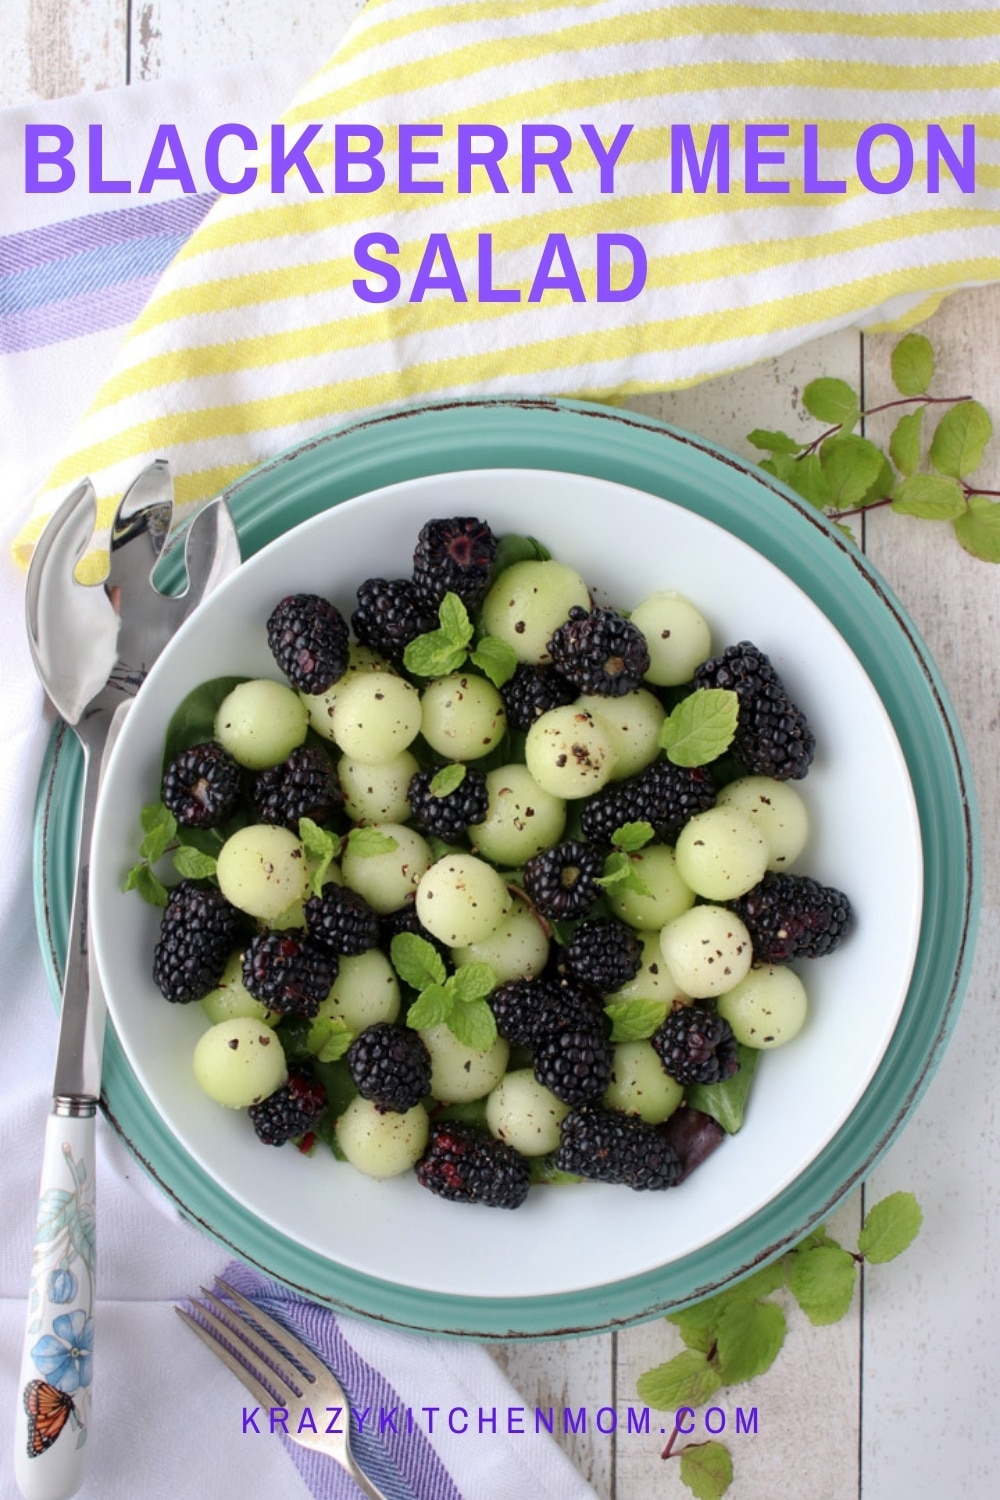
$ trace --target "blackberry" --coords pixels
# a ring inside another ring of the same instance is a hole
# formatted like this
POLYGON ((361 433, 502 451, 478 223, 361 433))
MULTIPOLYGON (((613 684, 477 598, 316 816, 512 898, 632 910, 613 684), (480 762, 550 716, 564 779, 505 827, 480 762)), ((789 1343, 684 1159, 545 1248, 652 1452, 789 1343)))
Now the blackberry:
POLYGON ((758 885, 730 905, 750 931, 755 961, 771 964, 787 962, 799 958, 815 958, 833 951, 844 937, 850 923, 851 907, 847 897, 837 889, 823 886, 809 877, 787 874, 768 873, 758 885))
POLYGON ((526 732, 538 716, 553 709, 572 703, 578 695, 577 688, 551 666, 521 663, 516 669, 514 674, 500 689, 509 726, 526 732))
POLYGON ((721 1082, 735 1074, 739 1067, 736 1043, 728 1023, 712 1009, 702 1004, 691 1004, 673 1009, 650 1039, 665 1071, 681 1085, 721 1082))
POLYGON ((716 798, 715 787, 705 767, 685 768, 660 759, 636 775, 604 788, 593 795, 582 809, 581 827, 585 837, 600 845, 610 845, 614 832, 626 823, 644 821, 651 823, 657 838, 672 844, 685 823, 697 813, 714 806, 716 798))
POLYGON ((779 780, 800 779, 806 775, 815 753, 815 739, 804 714, 792 701, 768 657, 750 642, 745 641, 729 647, 719 656, 704 663, 697 669, 694 679, 696 686, 732 689, 739 699, 739 718, 732 749, 751 773, 770 776, 779 780))
POLYGON ((311 940, 324 949, 343 956, 356 956, 378 945, 380 934, 380 919, 361 895, 346 887, 328 883, 320 896, 311 895, 306 902, 304 909, 307 930, 311 940))
POLYGON ((542 1038, 535 1047, 533 1065, 536 1079, 560 1100, 572 1106, 587 1102, 603 1094, 611 1081, 613 1062, 612 1046, 607 1038, 595 1030, 576 1030, 567 1027, 542 1038))
POLYGON ((207 828, 216 826, 225 820, 234 809, 241 792, 241 772, 236 762, 222 746, 214 741, 195 745, 179 754, 168 766, 162 780, 161 799, 180 825, 187 827, 207 828))
POLYGON ((536 909, 544 916, 555 919, 569 919, 585 916, 600 892, 596 882, 603 869, 604 857, 600 850, 585 843, 570 840, 551 847, 534 856, 525 863, 523 874, 524 888, 536 909))
POLYGON ((279 1146, 306 1133, 326 1110, 327 1100, 324 1088, 311 1074, 300 1069, 289 1073, 286 1084, 258 1104, 250 1106, 248 1112, 258 1137, 264 1144, 279 1146))
POLYGON ((345 674, 349 660, 349 629, 342 616, 333 604, 319 596, 311 594, 296 594, 279 601, 267 622, 268 643, 277 664, 295 688, 310 695, 322 694, 345 674))
POLYGON ((498 543, 486 522, 473 517, 430 520, 420 531, 414 554, 413 578, 416 588, 439 604, 447 592, 455 593, 470 608, 474 608, 486 593, 498 543))
POLYGON ((535 1048, 556 1032, 572 1028, 596 1034, 605 1032, 610 1024, 597 1000, 583 990, 545 977, 514 979, 497 986, 486 999, 496 1019, 498 1033, 513 1045, 535 1048))
POLYGON ((337 977, 337 958, 293 931, 267 931, 254 937, 245 952, 242 972, 243 984, 250 994, 271 1009, 281 1013, 314 1017, 337 977))
POLYGON ((438 796, 431 788, 433 780, 445 767, 416 772, 410 781, 408 792, 412 820, 428 833, 449 842, 460 839, 471 825, 481 823, 486 817, 489 805, 489 797, 485 775, 481 772, 465 767, 463 779, 453 791, 438 796))
POLYGON ((642 964, 642 944, 634 932, 619 920, 598 918, 581 923, 560 956, 560 968, 602 996, 615 992, 636 976, 642 964))
POLYGON ((328 822, 344 805, 339 783, 328 756, 318 747, 303 745, 294 750, 282 764, 266 769, 257 776, 252 791, 252 801, 261 822, 285 827, 297 833, 300 818, 308 818, 319 824, 328 822))
POLYGON ((357 605, 351 617, 351 624, 358 641, 379 653, 398 666, 402 664, 403 654, 407 645, 418 636, 436 629, 439 623, 437 607, 434 601, 421 592, 410 579, 387 580, 372 577, 361 584, 357 594, 357 605))
POLYGON ((202 998, 218 985, 232 949, 237 945, 242 921, 240 913, 216 889, 203 889, 191 881, 183 881, 171 891, 161 921, 153 962, 153 978, 165 998, 174 1003, 188 1003, 202 998))
POLYGON ((582 692, 611 696, 621 696, 638 688, 650 665, 648 646, 641 630, 613 609, 598 607, 589 612, 580 606, 573 606, 566 622, 555 633, 547 645, 555 669, 582 692))
POLYGON ((594 1180, 626 1186, 638 1191, 663 1190, 676 1185, 683 1171, 680 1157, 659 1128, 633 1116, 610 1111, 593 1104, 585 1104, 570 1113, 561 1124, 561 1142, 554 1159, 559 1170, 594 1180))
POLYGON ((416 1032, 406 1026, 387 1022, 378 1022, 368 1027, 355 1038, 347 1051, 347 1063, 353 1081, 363 1097, 374 1101, 379 1112, 407 1113, 430 1091, 431 1061, 426 1047, 416 1032))
POLYGON ((431 1125, 428 1147, 415 1169, 419 1183, 438 1196, 457 1203, 468 1203, 514 1210, 524 1202, 531 1184, 528 1163, 509 1145, 472 1126, 455 1121, 439 1121, 431 1125))

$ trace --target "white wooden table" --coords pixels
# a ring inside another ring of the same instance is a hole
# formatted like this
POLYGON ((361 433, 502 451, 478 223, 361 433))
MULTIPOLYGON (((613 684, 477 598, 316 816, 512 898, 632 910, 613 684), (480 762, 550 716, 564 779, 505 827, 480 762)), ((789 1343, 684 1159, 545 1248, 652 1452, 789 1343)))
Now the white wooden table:
MULTIPOLYGON (((719 1403, 726 1409, 757 1407, 757 1434, 725 1434, 736 1464, 732 1500, 795 1496, 797 1500, 974 1500, 994 1494, 1000 1443, 994 1408, 1000 1389, 1000 1286, 993 1263, 1000 1199, 1000 1123, 995 1104, 1000 1054, 1000 792, 997 751, 1000 709, 1000 570, 964 555, 947 527, 882 513, 870 515, 863 528, 864 549, 898 593, 937 659, 971 749, 981 810, 985 879, 981 934, 972 982, 951 1046, 916 1115, 862 1192, 837 1213, 830 1230, 852 1245, 866 1205, 898 1187, 915 1191, 925 1212, 922 1236, 901 1261, 865 1272, 852 1312, 837 1326, 814 1330, 788 1300, 789 1338, 771 1372, 719 1403)), ((360 0, 293 0, 281 8, 264 0, 4 0, 0 12, 0 52, 5 60, 0 104, 11 104, 180 74, 189 68, 244 63, 276 52, 309 50, 325 56, 360 7, 360 0)), ((867 407, 892 397, 887 364, 893 339, 843 332, 756 369, 687 392, 646 397, 629 404, 751 455, 746 432, 808 421, 799 401, 805 383, 823 373, 860 383, 867 407)), ((599 1408, 634 1401, 636 1376, 680 1347, 670 1327, 661 1322, 607 1336, 499 1347, 493 1352, 530 1405, 599 1408)), ((938 354, 941 391, 973 393, 1000 423, 1000 287, 956 294, 926 327, 938 354)), ((562 1441, 603 1500, 640 1500, 687 1495, 674 1466, 660 1462, 663 1439, 655 1427, 648 1436, 574 1434, 562 1441)), ((1000 490, 1000 438, 979 483, 1000 490)))

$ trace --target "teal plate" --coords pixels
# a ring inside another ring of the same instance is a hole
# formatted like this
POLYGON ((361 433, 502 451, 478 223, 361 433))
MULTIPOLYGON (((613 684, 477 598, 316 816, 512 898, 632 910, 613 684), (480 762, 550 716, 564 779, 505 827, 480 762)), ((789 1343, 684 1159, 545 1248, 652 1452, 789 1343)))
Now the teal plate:
MULTIPOLYGON (((541 400, 491 399, 439 404, 388 413, 314 438, 254 471, 228 491, 246 557, 314 514, 372 489, 437 473, 483 468, 532 468, 590 475, 668 498, 730 531, 778 566, 820 606, 859 658, 886 706, 906 759, 919 813, 925 875, 922 928, 912 981, 892 1040, 868 1089, 848 1120, 812 1164, 765 1208, 703 1249, 646 1274, 596 1288, 545 1297, 484 1299, 427 1293, 347 1269, 269 1228, 231 1198, 182 1150, 149 1105, 111 1030, 106 1042, 103 1105, 108 1121, 179 1210, 238 1256, 295 1289, 350 1313, 414 1330, 476 1338, 551 1337, 597 1332, 649 1319, 700 1298, 781 1253, 833 1210, 870 1172, 909 1118, 941 1058, 958 1013, 971 963, 978 909, 979 863, 972 778, 955 716, 929 653, 899 603, 861 554, 812 510, 765 473, 699 438, 636 415, 602 406, 541 400)), ((35 827, 37 920, 50 983, 58 997, 66 940, 80 784, 80 760, 75 738, 61 727, 53 736, 40 784, 35 827)))

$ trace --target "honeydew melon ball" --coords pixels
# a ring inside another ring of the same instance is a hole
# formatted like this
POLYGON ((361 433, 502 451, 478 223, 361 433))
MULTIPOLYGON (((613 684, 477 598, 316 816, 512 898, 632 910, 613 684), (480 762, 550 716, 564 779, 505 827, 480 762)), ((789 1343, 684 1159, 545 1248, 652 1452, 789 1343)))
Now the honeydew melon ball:
POLYGON ((807 992, 799 976, 787 966, 762 965, 752 968, 742 981, 719 997, 716 1010, 728 1021, 737 1041, 749 1047, 767 1050, 784 1045, 798 1034, 805 1022, 808 1010, 807 992))
POLYGON ((663 956, 659 932, 639 932, 642 945, 642 958, 641 965, 635 976, 616 991, 606 997, 605 1004, 636 1000, 647 1000, 662 1001, 669 1005, 677 998, 687 998, 674 980, 663 956))
POLYGON ((488 803, 485 820, 470 827, 469 836, 476 851, 495 864, 513 869, 561 839, 566 824, 566 808, 564 799, 542 789, 524 764, 514 763, 486 772, 488 803))
POLYGON ((217 710, 214 725, 215 737, 240 765, 252 770, 261 770, 278 765, 304 742, 308 728, 308 713, 298 694, 283 684, 267 679, 255 679, 238 685, 225 697, 217 710))
POLYGON ((359 1095, 353 1099, 334 1125, 336 1138, 348 1162, 364 1174, 379 1180, 400 1175, 414 1167, 426 1148, 429 1130, 428 1116, 422 1104, 418 1104, 403 1114, 390 1111, 380 1113, 374 1101, 365 1099, 359 1095))
POLYGON ((241 1017, 255 1019, 273 1027, 281 1018, 281 1012, 270 1010, 246 990, 242 980, 243 956, 239 951, 230 956, 217 987, 202 998, 201 1007, 208 1020, 213 1024, 241 1017))
POLYGON ((681 831, 676 844, 677 868, 684 881, 699 895, 713 901, 728 901, 742 895, 759 883, 766 871, 771 851, 754 818, 730 806, 716 806, 691 818, 681 831))
POLYGON ((487 594, 482 611, 483 625, 486 632, 506 642, 514 651, 519 662, 541 664, 549 661, 548 644, 553 634, 567 619, 572 608, 578 606, 589 610, 591 603, 589 590, 580 575, 568 566, 553 560, 526 560, 512 565, 501 573, 487 594))
POLYGON ((570 1107, 561 1101, 534 1077, 533 1069, 511 1070, 494 1088, 486 1101, 486 1122, 491 1134, 525 1156, 532 1157, 545 1155, 556 1150, 560 1143, 560 1124, 570 1111, 570 1107))
POLYGON ((296 902, 304 898, 308 890, 309 870, 304 845, 289 829, 257 823, 238 830, 227 839, 218 856, 216 874, 221 892, 234 906, 254 917, 270 920, 280 917, 296 902))
POLYGON ((711 655, 711 635, 708 625, 696 607, 685 597, 673 591, 663 590, 648 596, 631 613, 631 621, 643 632, 650 655, 650 666, 645 675, 646 680, 658 686, 680 685, 690 681, 697 667, 711 655))
POLYGON ((417 887, 416 904, 418 918, 430 934, 452 947, 466 946, 487 937, 499 927, 510 911, 512 898, 503 880, 496 870, 474 855, 459 852, 443 856, 423 874, 417 887))
POLYGON ((679 1106, 684 1096, 684 1088, 665 1072, 658 1056, 648 1040, 617 1044, 613 1050, 612 1079, 601 1101, 608 1107, 638 1116, 648 1123, 657 1124, 669 1118, 679 1106))
POLYGON ((541 973, 548 961, 549 941, 535 913, 522 902, 514 900, 510 911, 493 933, 474 943, 451 949, 456 966, 469 962, 484 962, 494 970, 497 985, 519 978, 531 978, 541 973))
POLYGON ((432 862, 431 850, 425 839, 414 830, 402 824, 386 822, 372 825, 372 831, 382 834, 393 841, 393 848, 382 853, 364 853, 364 841, 349 838, 341 862, 341 871, 345 885, 359 893, 378 914, 385 915, 401 908, 411 896, 421 878, 432 862))
POLYGON ((342 1020, 352 1032, 357 1033, 376 1023, 396 1021, 400 1012, 401 998, 397 977, 387 956, 379 949, 374 948, 357 955, 340 955, 337 978, 327 996, 320 1004, 318 1014, 323 1017, 342 1020))
POLYGON ((614 914, 629 925, 643 931, 658 931, 667 923, 694 905, 696 895, 680 875, 674 849, 666 845, 650 844, 628 856, 630 865, 647 888, 647 895, 621 885, 606 887, 606 898, 614 914))
POLYGON ((486 1051, 473 1049, 460 1041, 445 1023, 422 1030, 418 1033, 427 1048, 431 1061, 430 1092, 435 1099, 448 1103, 464 1103, 486 1097, 504 1076, 509 1058, 509 1044, 499 1036, 486 1051))
POLYGON ((585 797, 601 789, 611 778, 615 770, 615 754, 611 735, 602 722, 590 713, 568 705, 547 711, 534 720, 527 733, 525 745, 525 760, 527 767, 537 784, 552 795, 569 800, 585 797))
POLYGON ((323 693, 318 695, 299 694, 308 711, 310 725, 321 736, 331 741, 335 738, 333 728, 333 713, 341 690, 352 677, 363 672, 392 672, 392 666, 372 649, 353 641, 349 648, 348 666, 343 676, 323 693))
POLYGON ((769 853, 767 870, 782 871, 790 868, 805 847, 810 831, 809 813, 803 797, 788 784, 763 776, 748 776, 729 783, 718 794, 715 805, 729 807, 751 817, 767 844, 769 853))
POLYGON ((357 761, 377 765, 392 761, 416 738, 421 726, 420 695, 410 683, 388 671, 357 672, 341 686, 331 720, 334 739, 345 754, 357 761))
POLYGON ((384 764, 372 765, 343 754, 338 763, 337 773, 344 800, 344 810, 354 823, 404 822, 411 816, 408 790, 411 779, 419 769, 418 761, 409 750, 405 750, 384 764))
POLYGON ((735 914, 720 906, 704 904, 695 906, 665 926, 660 935, 660 947, 670 975, 679 990, 692 998, 708 998, 717 996, 736 986, 748 973, 752 960, 752 943, 747 928, 735 914))
MULTIPOLYGON (((263 925, 272 930, 284 930, 305 929, 306 921, 304 908, 306 901, 313 895, 312 883, 317 863, 307 852, 307 862, 308 880, 305 892, 276 917, 266 920, 263 925)), ((323 887, 332 884, 343 885, 343 878, 337 863, 331 862, 324 872, 322 883, 323 887)))
POLYGON ((604 727, 611 738, 615 761, 612 779, 617 780, 637 773, 652 763, 660 753, 659 733, 667 712, 659 699, 648 690, 640 688, 616 698, 593 694, 580 696, 572 706, 592 714, 604 727))
POLYGON ((200 1037, 193 1054, 193 1067, 196 1080, 205 1093, 216 1102, 231 1108, 245 1108, 262 1100, 284 1085, 288 1076, 284 1052, 278 1036, 262 1021, 244 1015, 214 1025, 200 1037))
POLYGON ((424 689, 421 702, 421 730, 425 741, 438 753, 456 761, 475 760, 489 753, 501 740, 506 730, 506 715, 501 695, 491 682, 474 674, 455 673, 432 681, 424 689))

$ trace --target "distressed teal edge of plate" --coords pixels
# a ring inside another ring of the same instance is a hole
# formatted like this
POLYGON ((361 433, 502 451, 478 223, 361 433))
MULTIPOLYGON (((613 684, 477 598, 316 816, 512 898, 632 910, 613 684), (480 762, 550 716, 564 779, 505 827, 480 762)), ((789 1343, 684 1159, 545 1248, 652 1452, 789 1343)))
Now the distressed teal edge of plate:
MULTIPOLYGON (((856 548, 780 483, 745 461, 696 436, 615 408, 575 402, 494 398, 409 408, 346 425, 289 450, 242 479, 228 490, 246 557, 310 515, 370 489, 433 473, 496 467, 549 469, 591 475, 665 496, 731 531, 781 568, 823 608, 865 666, 893 721, 910 771, 919 813, 925 865, 924 916, 913 977, 897 1028, 872 1082, 846 1124, 806 1171, 764 1209, 706 1248, 661 1268, 614 1284, 540 1298, 470 1298, 431 1294, 369 1277, 327 1260, 271 1230, 224 1193, 183 1153, 145 1099, 111 1031, 106 1042, 103 1106, 112 1126, 179 1209, 229 1250, 298 1291, 361 1317, 435 1334, 493 1339, 593 1333, 641 1322, 701 1298, 784 1252, 858 1186, 893 1142, 921 1098, 951 1035, 969 977, 978 915, 980 876, 975 799, 967 754, 948 696, 921 638, 890 589, 856 548)), ((52 738, 40 781, 35 824, 35 902, 44 963, 57 998, 65 949, 81 761, 74 737, 60 726, 52 738)))

